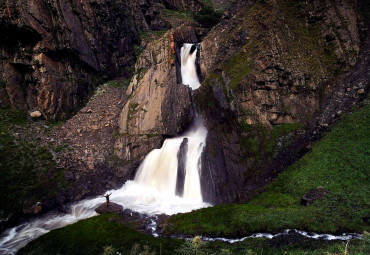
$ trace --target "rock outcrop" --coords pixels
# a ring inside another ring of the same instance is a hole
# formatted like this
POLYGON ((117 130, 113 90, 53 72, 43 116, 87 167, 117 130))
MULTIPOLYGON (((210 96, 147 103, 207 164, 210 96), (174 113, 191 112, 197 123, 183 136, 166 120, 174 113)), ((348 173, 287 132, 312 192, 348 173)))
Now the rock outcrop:
POLYGON ((122 111, 119 119, 120 135, 118 139, 116 139, 115 154, 126 161, 141 160, 149 151, 160 146, 164 137, 174 136, 183 130, 186 125, 191 121, 194 116, 191 94, 191 89, 178 82, 176 67, 172 65, 170 60, 174 57, 171 51, 171 36, 174 30, 170 30, 157 40, 147 44, 136 64, 135 68, 136 72, 128 88, 129 99, 122 111))
POLYGON ((314 201, 321 198, 327 194, 327 190, 324 187, 320 186, 314 189, 309 190, 306 194, 303 195, 301 200, 301 204, 307 206, 311 205, 314 201))

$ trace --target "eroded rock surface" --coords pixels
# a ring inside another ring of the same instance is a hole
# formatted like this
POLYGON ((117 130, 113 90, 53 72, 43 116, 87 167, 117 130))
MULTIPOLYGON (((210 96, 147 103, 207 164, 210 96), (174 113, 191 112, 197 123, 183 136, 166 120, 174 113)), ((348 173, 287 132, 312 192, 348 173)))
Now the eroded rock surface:
POLYGON ((120 137, 116 140, 115 151, 116 155, 125 160, 141 160, 151 150, 160 146, 164 136, 173 136, 182 131, 187 124, 192 120, 194 113, 191 96, 191 89, 183 85, 178 83, 176 70, 175 66, 171 65, 171 39, 172 29, 159 39, 147 45, 137 62, 135 68, 136 72, 128 88, 129 99, 121 112, 119 120, 119 125, 120 137))
POLYGON ((246 200, 306 151, 311 142, 319 138, 321 133, 337 120, 341 114, 366 97, 369 87, 369 60, 368 25, 359 13, 362 6, 355 1, 321 1, 299 2, 280 0, 281 1, 246 2, 237 4, 228 11, 229 15, 206 36, 203 41, 200 61, 202 73, 206 78, 201 87, 195 94, 195 103, 205 118, 208 131, 207 143, 202 159, 202 169, 201 180, 204 199, 213 203, 222 203, 246 200))
POLYGON ((132 0, 128 1, 102 0, 95 1, 81 0, 52 1, 36 0, 23 0, 19 1, 1 1, 0 9, 4 10, 0 14, 0 50, 1 54, 0 65, 0 106, 8 106, 30 110, 38 109, 45 118, 54 119, 69 117, 75 109, 80 107, 86 98, 101 81, 118 77, 129 77, 132 73, 132 67, 136 60, 134 44, 139 44, 139 33, 143 31, 165 29, 168 25, 160 17, 161 11, 166 8, 192 11, 199 10, 200 6, 199 1, 181 1, 175 0, 151 1, 140 1, 132 0))

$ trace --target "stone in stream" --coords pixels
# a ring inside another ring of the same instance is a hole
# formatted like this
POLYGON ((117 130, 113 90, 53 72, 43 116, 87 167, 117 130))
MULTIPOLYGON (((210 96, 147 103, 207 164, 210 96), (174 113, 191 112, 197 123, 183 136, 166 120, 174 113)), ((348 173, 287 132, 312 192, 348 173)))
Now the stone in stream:
POLYGON ((326 190, 321 186, 318 187, 314 189, 309 190, 307 193, 302 196, 301 204, 307 206, 308 206, 314 202, 316 200, 320 198, 321 198, 327 194, 327 190, 326 190))
POLYGON ((123 207, 121 205, 114 203, 110 202, 108 207, 107 208, 106 203, 101 204, 100 206, 95 209, 95 211, 99 214, 117 213, 121 213, 123 211, 123 207))

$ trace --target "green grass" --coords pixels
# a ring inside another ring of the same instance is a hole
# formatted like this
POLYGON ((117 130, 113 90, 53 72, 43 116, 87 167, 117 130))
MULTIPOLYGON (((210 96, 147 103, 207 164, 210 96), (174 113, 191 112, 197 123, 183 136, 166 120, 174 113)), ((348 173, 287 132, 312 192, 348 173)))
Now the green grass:
MULTIPOLYGON (((336 254, 343 253, 346 249, 346 242, 328 242, 317 240, 301 240, 297 242, 290 242, 286 243, 262 238, 254 239, 246 239, 245 241, 233 244, 224 243, 219 241, 213 242, 185 241, 176 239, 156 238, 135 231, 129 227, 121 224, 114 220, 120 216, 113 215, 102 215, 81 221, 63 228, 52 231, 31 242, 25 247, 18 251, 17 255, 29 255, 66 254, 70 255, 89 254, 115 254, 119 253, 136 255, 141 254, 177 254, 190 255, 194 254, 201 255, 252 254, 265 255, 272 254, 276 255, 283 254, 305 255, 312 254, 336 254), (150 253, 144 253, 145 250, 150 251, 150 253)), ((354 254, 361 255, 369 254, 369 239, 367 234, 363 240, 353 240, 349 242, 347 249, 350 255, 354 254)))
POLYGON ((120 80, 113 80, 106 82, 107 85, 114 88, 122 88, 126 89, 128 87, 131 80, 129 79, 124 78, 120 80))
POLYGON ((109 219, 118 217, 114 215, 101 215, 89 219, 80 221, 72 225, 52 231, 48 234, 44 235, 30 243, 24 248, 20 250, 17 254, 66 254, 71 255, 84 254, 102 254, 105 246, 112 246, 115 250, 124 254, 129 254, 135 245, 139 245, 140 247, 149 246, 150 250, 160 254, 160 249, 162 254, 174 254, 171 252, 185 241, 180 240, 174 240, 162 238, 155 238, 135 231, 117 222, 113 222, 109 219))
POLYGON ((0 109, 0 200, 0 217, 6 217, 11 213, 14 215, 21 215, 24 204, 25 202, 29 207, 39 201, 52 200, 55 195, 65 186, 62 170, 56 169, 52 156, 47 147, 41 145, 37 139, 33 139, 33 135, 30 131, 26 113, 22 110, 8 109, 0 109), (20 138, 17 134, 26 132, 26 139, 20 138))
POLYGON ((366 105, 360 109, 345 117, 328 133, 318 142, 314 144, 311 152, 307 154, 300 160, 290 167, 268 186, 265 191, 245 204, 229 205, 221 205, 196 211, 186 214, 174 215, 169 221, 167 231, 173 233, 221 235, 237 236, 252 232, 273 232, 291 228, 320 232, 352 231, 361 232, 369 229, 368 224, 364 223, 363 218, 370 215, 369 199, 370 195, 368 182, 370 173, 370 105, 366 105), (309 190, 322 185, 328 192, 326 196, 307 207, 300 205, 301 196, 309 190))

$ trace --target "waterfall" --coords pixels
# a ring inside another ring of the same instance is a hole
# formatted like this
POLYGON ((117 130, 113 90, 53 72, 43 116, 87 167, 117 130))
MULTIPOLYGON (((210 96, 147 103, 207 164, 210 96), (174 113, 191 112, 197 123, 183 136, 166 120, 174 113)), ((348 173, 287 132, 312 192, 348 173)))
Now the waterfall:
MULTIPOLYGON (((121 205, 125 208, 147 215, 182 213, 209 206, 209 204, 203 202, 201 193, 200 178, 201 155, 206 142, 207 130, 204 125, 201 117, 197 117, 190 129, 182 135, 174 138, 166 139, 160 149, 156 149, 150 152, 139 167, 136 175, 134 181, 127 181, 120 189, 108 191, 111 195, 111 201, 121 205), (182 197, 176 195, 176 190, 178 166, 179 160, 178 155, 183 139, 187 139, 187 148, 184 160, 185 164, 185 175, 183 185, 183 193, 182 197)), ((18 249, 24 246, 32 240, 54 229, 59 228, 96 215, 95 209, 106 200, 100 196, 95 198, 83 200, 75 203, 70 206, 70 213, 66 214, 58 212, 51 212, 45 215, 40 218, 36 218, 31 221, 7 230, 0 237, 0 254, 15 254, 18 249)))
POLYGON ((178 166, 178 153, 184 138, 186 138, 188 147, 185 160, 185 177, 183 191, 183 198, 198 202, 202 202, 202 199, 200 183, 200 164, 201 156, 205 143, 207 132, 201 118, 198 118, 191 129, 182 136, 165 140, 162 148, 153 150, 146 156, 137 173, 135 179, 139 184, 148 188, 155 188, 160 192, 175 195, 176 189, 178 166))
POLYGON ((200 84, 197 73, 196 68, 196 64, 195 66, 196 60, 197 50, 198 50, 197 46, 194 44, 185 43, 182 47, 181 50, 181 70, 182 84, 187 85, 194 90, 199 88, 201 84, 200 84))
MULTIPOLYGON (((199 115, 194 121, 189 130, 182 135, 174 138, 166 139, 160 149, 156 149, 150 152, 139 167, 134 180, 126 182, 120 189, 107 192, 112 194, 110 198, 112 202, 122 205, 125 209, 129 209, 147 215, 182 213, 209 206, 209 204, 203 202, 202 198, 200 181, 201 167, 201 156, 206 142, 207 130, 202 119, 199 115)), ((39 236, 53 230, 96 215, 95 208, 106 201, 102 196, 77 202, 70 206, 70 213, 51 212, 41 217, 7 230, 0 237, 0 254, 15 254, 17 250, 39 236)), ((198 89, 200 85, 195 66, 197 47, 192 44, 184 44, 181 50, 181 71, 183 83, 193 89, 198 89)))

